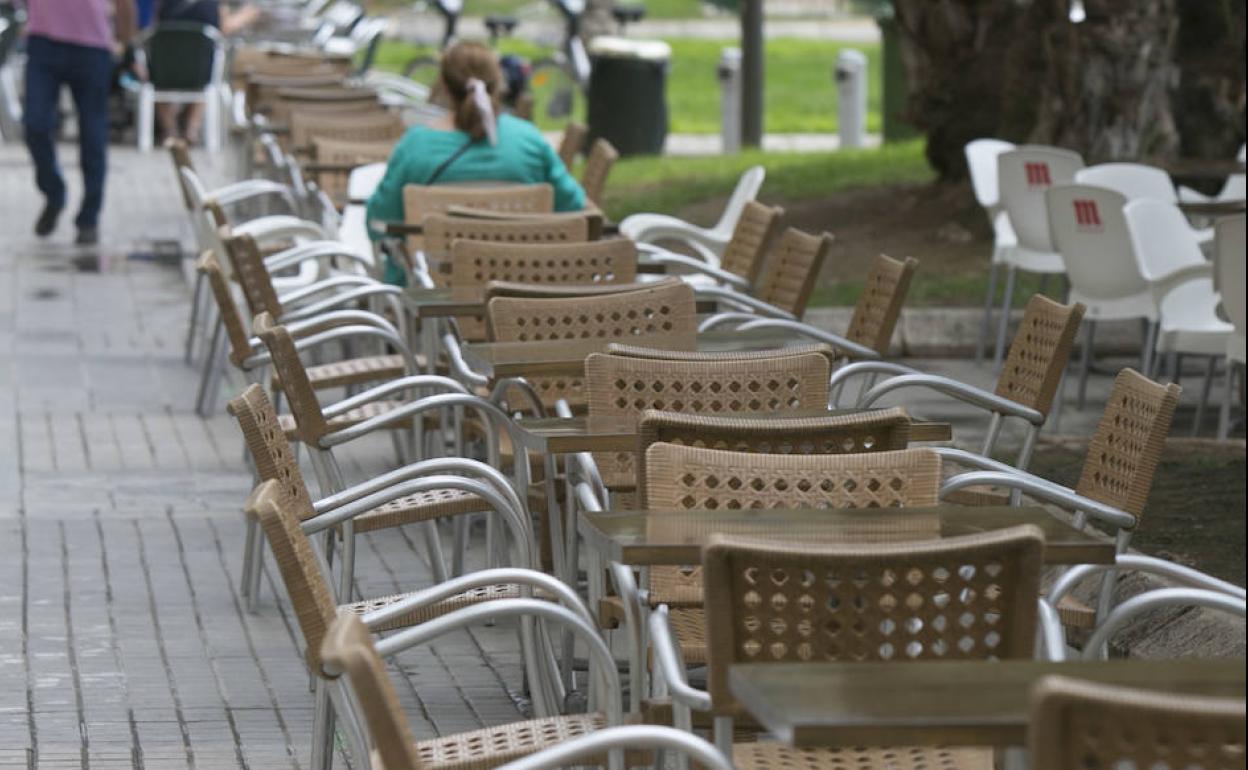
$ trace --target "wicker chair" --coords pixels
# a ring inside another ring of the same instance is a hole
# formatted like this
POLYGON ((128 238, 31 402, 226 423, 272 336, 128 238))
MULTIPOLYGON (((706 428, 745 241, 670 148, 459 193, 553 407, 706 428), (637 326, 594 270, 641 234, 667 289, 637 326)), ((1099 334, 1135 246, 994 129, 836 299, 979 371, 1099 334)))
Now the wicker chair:
MULTIPOLYGON (((673 282, 655 288, 597 297, 589 306, 582 298, 540 299, 492 298, 487 306, 487 319, 492 339, 499 341, 583 340, 588 339, 623 340, 636 336, 652 344, 664 343, 674 348, 692 350, 695 344, 695 309, 692 290, 682 283, 673 282)), ((562 399, 575 409, 586 404, 582 377, 534 377, 529 381, 539 394, 544 405, 552 408, 562 399)))
MULTIPOLYGON (((872 360, 886 356, 914 272, 919 262, 911 257, 900 262, 881 254, 875 259, 853 313, 848 330, 843 337, 787 317, 788 313, 769 310, 765 304, 736 300, 746 310, 721 313, 704 320, 698 330, 705 331, 722 326, 735 325, 739 330, 778 328, 796 332, 800 335, 832 345, 846 358, 872 360)), ((778 296, 794 296, 803 311, 816 277, 808 273, 803 279, 810 283, 794 291, 795 283, 791 280, 774 285, 778 296)), ((830 236, 825 236, 818 253, 826 254, 830 236)), ((791 244, 798 246, 796 235, 791 244)), ((808 241, 807 252, 814 246, 808 241)))
POLYGON ((1028 739, 1032 770, 1065 770, 1076 767, 1097 768, 1245 768, 1245 702, 1240 698, 1222 698, 1174 694, 1098 684, 1057 676, 1043 678, 1033 689, 1033 707, 1028 739))
MULTIPOLYGON (((625 239, 608 240, 580 243, 517 244, 498 241, 458 240, 451 243, 451 268, 450 283, 454 296, 466 299, 486 298, 490 284, 497 281, 520 284, 537 288, 572 286, 608 289, 634 280, 636 268, 636 250, 632 242, 625 239)), ((487 335, 483 318, 459 318, 458 324, 461 337, 466 340, 482 340, 487 335)))
POLYGON ((316 139, 321 138, 356 143, 375 143, 388 142, 392 145, 402 136, 407 128, 400 114, 389 112, 367 112, 363 114, 329 114, 293 110, 290 114, 289 124, 291 144, 297 150, 310 149, 316 139))
MULTIPOLYGON (((441 214, 454 207, 537 214, 552 213, 554 204, 553 188, 545 183, 531 185, 509 184, 485 185, 406 185, 403 190, 404 221, 409 224, 423 225, 426 217, 435 214, 441 214)), ((406 240, 406 249, 410 255, 423 251, 425 241, 423 235, 409 235, 406 240)), ((447 259, 449 254, 449 243, 434 244, 438 259, 447 259)))
MULTIPOLYGON (((321 672, 332 684, 341 685, 343 677, 350 682, 349 691, 358 703, 374 749, 372 766, 395 770, 487 770, 622 723, 618 705, 618 676, 610 660, 609 651, 587 622, 569 613, 557 618, 588 642, 596 673, 608 683, 608 711, 521 721, 422 741, 415 741, 391 680, 363 622, 351 614, 343 612, 333 624, 323 643, 321 672)), ((508 602, 491 602, 490 606, 502 609, 508 605, 529 611, 546 610, 545 615, 554 615, 550 608, 526 606, 515 600, 508 602)), ((462 626, 485 618, 463 612, 443 620, 458 620, 462 626)), ((623 768, 622 752, 615 755, 611 768, 623 768)), ((388 638, 387 648, 396 648, 388 638)), ((587 764, 602 764, 600 758, 587 764)))
POLYGON ((690 279, 694 286, 712 288, 721 283, 725 288, 708 292, 708 296, 718 299, 723 292, 735 297, 738 292, 752 290, 762 270, 766 252, 779 228, 784 212, 781 207, 770 207, 751 200, 745 204, 721 257, 703 253, 700 258, 673 253, 648 245, 640 247, 647 262, 694 271, 690 279))
POLYGON ((270 114, 274 105, 279 99, 279 90, 294 87, 343 87, 344 77, 333 72, 315 72, 307 74, 279 74, 275 75, 259 74, 247 75, 245 93, 247 106, 252 114, 270 114))
MULTIPOLYGON (((325 578, 325 561, 308 534, 333 529, 330 520, 343 519, 332 510, 315 511, 302 486, 271 479, 256 487, 245 506, 247 517, 263 526, 305 643, 304 658, 311 672, 317 674, 312 767, 328 767, 333 744, 335 715, 352 708, 349 700, 320 678, 327 667, 322 644, 331 635, 336 617, 351 616, 364 640, 368 635, 413 627, 467 608, 483 605, 498 606, 530 595, 538 588, 559 602, 579 610, 582 606, 576 596, 546 575, 526 569, 487 570, 420 591, 339 604, 325 578)), ((534 653, 536 643, 529 627, 521 633, 523 660, 530 685, 537 689, 548 678, 548 671, 534 653)), ((356 766, 369 766, 366 738, 355 732, 356 719, 341 720, 356 766)), ((539 708, 545 713, 552 709, 547 697, 539 708)))
POLYGON ((1019 328, 999 376, 995 390, 990 392, 944 377, 924 374, 913 368, 889 362, 875 361, 854 363, 839 369, 832 378, 833 402, 851 377, 862 375, 868 376, 856 405, 866 409, 893 391, 919 387, 936 391, 988 412, 991 420, 981 452, 985 457, 993 454, 1003 421, 1012 417, 1026 422, 1028 426, 1015 466, 1024 470, 1029 463, 1038 433, 1047 420, 1069 359, 1085 308, 1082 304, 1062 305, 1037 294, 1029 300, 1019 328), (873 387, 876 375, 881 373, 894 376, 873 387))
MULTIPOLYGON (((732 664, 832 660, 920 660, 1030 658, 1035 641, 1036 607, 1044 541, 1037 527, 1023 526, 1007 530, 944 540, 903 543, 818 545, 753 541, 716 534, 703 552, 709 646, 708 693, 685 697, 687 685, 674 692, 680 711, 689 706, 714 713, 716 742, 738 768, 804 767, 809 768, 993 768, 992 750, 925 747, 796 749, 770 742, 732 743, 732 721, 743 712, 727 684, 732 664), (946 619, 951 601, 963 607, 955 622, 946 619)), ((668 681, 684 682, 675 665, 663 611, 652 616, 656 647, 668 681)), ((864 456, 878 460, 887 454, 864 456)))
POLYGON ((593 143, 587 155, 580 182, 588 201, 596 206, 602 207, 606 183, 611 169, 619 156, 618 151, 606 139, 598 138, 593 143))
POLYGON ((300 86, 279 88, 269 112, 269 120, 276 125, 290 127, 291 117, 295 112, 302 111, 325 115, 363 114, 385 112, 386 108, 379 102, 377 93, 373 89, 338 85, 334 86, 300 86))
MULTIPOLYGON (((1144 510, 1157 466, 1161 458, 1181 389, 1176 384, 1160 385, 1129 368, 1117 374, 1104 412, 1089 445, 1080 477, 1073 490, 977 454, 950 448, 935 449, 946 459, 977 470, 952 477, 942 486, 941 497, 948 497, 956 491, 980 485, 991 485, 1012 490, 1076 512, 1075 524, 1082 528, 1090 517, 1114 531, 1119 553, 1124 552, 1144 510)), ((1105 576, 1096 617, 1103 617, 1109 605, 1113 575, 1110 570, 1105 576)))
POLYGON ((303 170, 317 186, 335 201, 348 202, 350 173, 359 166, 385 162, 394 148, 394 140, 383 140, 360 142, 328 138, 319 136, 311 140, 311 162, 303 164, 303 170))
POLYGON ((588 135, 588 127, 583 124, 575 122, 569 122, 565 126, 556 152, 566 168, 571 171, 577 155, 581 153, 588 135))

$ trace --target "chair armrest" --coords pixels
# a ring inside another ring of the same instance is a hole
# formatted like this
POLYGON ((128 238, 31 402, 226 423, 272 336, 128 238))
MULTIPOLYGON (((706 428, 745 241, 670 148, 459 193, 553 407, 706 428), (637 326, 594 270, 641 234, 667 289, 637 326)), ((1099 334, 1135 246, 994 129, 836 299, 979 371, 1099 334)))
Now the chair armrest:
POLYGON ((377 284, 376 280, 366 276, 354 275, 336 275, 286 293, 278 297, 279 303, 284 306, 290 305, 292 306, 319 294, 343 287, 352 286, 357 287, 377 284))
POLYGON ((389 298, 401 315, 402 309, 400 300, 404 290, 400 287, 370 281, 367 285, 341 292, 323 300, 297 308, 288 313, 284 313, 281 320, 285 322, 305 319, 339 307, 350 302, 371 297, 378 297, 389 298))
POLYGON ((1045 601, 1053 607, 1080 583, 1088 578, 1109 570, 1120 572, 1125 570, 1156 575, 1175 581, 1186 587, 1223 593, 1242 600, 1248 597, 1244 588, 1211 576, 1198 570, 1159 558, 1137 554, 1124 553, 1119 555, 1114 564, 1106 565, 1099 564, 1074 566, 1062 573, 1049 588, 1045 601))
POLYGON ((1038 641, 1036 655, 1038 659, 1060 662, 1066 658, 1065 636, 1060 617, 1054 605, 1048 603, 1043 596, 1037 599, 1037 629, 1038 641))
POLYGON ((1116 632, 1140 615, 1167 606, 1201 607, 1222 610, 1243 619, 1247 611, 1244 598, 1230 596, 1223 592, 1191 588, 1161 588, 1136 595, 1123 602, 1110 612, 1097 627, 1084 645, 1083 657, 1086 661, 1106 658, 1105 649, 1108 642, 1116 632))
POLYGON ((646 262, 652 264, 677 265, 693 271, 710 277, 719 282, 744 290, 751 288, 750 282, 742 277, 726 271, 716 266, 695 258, 663 250, 648 251, 646 262))
POLYGON ((231 227, 233 235, 249 235, 258 241, 288 238, 301 238, 323 240, 327 237, 323 229, 318 223, 288 215, 274 215, 260 217, 231 227))
POLYGON ((713 314, 704 319, 698 326, 697 331, 700 333, 711 331, 717 327, 724 326, 730 323, 735 323, 738 325, 745 322, 758 319, 758 315, 751 312, 735 311, 726 311, 713 314))
MULTIPOLYGON (((446 353, 449 370, 455 375, 472 386, 488 386, 490 382, 489 378, 471 369, 463 357, 459 341, 453 333, 447 332, 442 335, 442 350, 446 353)), ((425 352, 431 362, 435 360, 436 351, 425 352)))
POLYGON ((833 373, 829 383, 829 391, 835 393, 837 387, 843 385, 850 379, 858 375, 875 374, 903 375, 920 373, 919 371, 908 366, 896 363, 876 360, 872 361, 855 362, 840 367, 833 373))
POLYGON ((1197 279, 1213 279, 1213 264, 1208 262, 1188 265, 1177 269, 1153 281, 1153 294, 1159 302, 1171 291, 1180 285, 1197 279))
MULTIPOLYGON (((796 320, 795 316, 768 303, 743 293, 722 287, 697 287, 695 291, 695 296, 702 299, 713 299, 727 303, 757 315, 772 318, 790 320, 796 320)), ((741 283, 748 287, 742 278, 741 283)))
MULTIPOLYGON (((297 352, 319 347, 330 342, 343 340, 354 337, 379 339, 384 343, 394 346, 405 359, 408 368, 415 370, 415 359, 401 338, 394 332, 393 327, 383 328, 377 325, 352 324, 345 326, 336 326, 296 340, 295 345, 297 352)), ((272 358, 266 349, 250 356, 244 361, 243 368, 249 368, 268 363, 272 358)))
POLYGON ((206 193, 204 202, 214 202, 224 207, 231 206, 248 200, 267 195, 276 195, 282 198, 292 211, 296 210, 294 198, 288 186, 274 181, 261 179, 249 179, 221 186, 206 193))
POLYGON ((739 332, 755 329, 777 328, 790 330, 802 335, 828 344, 849 357, 875 360, 881 357, 877 351, 842 337, 833 333, 822 330, 802 322, 779 318, 765 318, 745 322, 738 327, 739 332))
POLYGON ((352 396, 340 400, 322 410, 326 418, 332 418, 364 405, 398 393, 403 393, 410 390, 433 389, 438 388, 450 393, 468 394, 467 389, 460 383, 450 378, 435 375, 421 374, 413 374, 389 381, 352 396))
MULTIPOLYGON (((544 405, 541 401, 540 396, 528 381, 521 377, 507 377, 497 381, 491 391, 490 401, 501 407, 504 401, 506 393, 511 390, 518 392, 523 396, 534 417, 546 417, 547 413, 544 405)), ((509 411, 515 408, 508 404, 509 411)), ((480 376, 473 372, 468 372, 474 376, 480 376)), ((462 356, 460 360, 462 364, 462 356)))
POLYGON ((545 573, 525 568, 495 568, 482 570, 448 580, 435 586, 414 593, 400 601, 362 615, 361 619, 371 631, 401 617, 411 611, 429 606, 476 588, 502 584, 515 584, 521 586, 523 598, 531 598, 533 589, 540 589, 554 596, 558 602, 580 616, 588 623, 594 622, 585 605, 578 595, 562 581, 545 573))
POLYGON ((319 260, 331 257, 344 257, 367 267, 372 265, 372 259, 353 251, 347 244, 334 240, 319 240, 300 244, 264 258, 264 265, 270 272, 293 266, 306 260, 319 260))
POLYGON ((673 217, 661 215, 646 227, 635 230, 628 225, 628 217, 620 223, 621 231, 639 244, 651 245, 657 241, 672 241, 692 246, 697 244, 716 256, 714 264, 718 264, 718 254, 727 244, 728 238, 715 236, 708 230, 673 217))
POLYGON ((1035 425, 1042 425, 1047 417, 1038 411, 979 388, 943 376, 915 373, 896 376, 874 386, 860 400, 860 407, 868 408, 885 395, 893 391, 908 388, 923 388, 936 391, 971 405, 988 411, 1021 418, 1035 425))
POLYGON ((712 705, 710 694, 692 687, 688 684, 685 672, 685 666, 678 647, 673 639, 668 621, 668 610, 666 605, 662 605, 651 613, 649 620, 650 644, 659 673, 663 676, 674 702, 697 711, 709 711, 712 705))
POLYGON ((1046 501, 1067 509, 1084 512, 1115 528, 1129 530, 1136 526, 1137 521, 1134 516, 1122 510, 1085 497, 1050 482, 1037 483, 1037 477, 1017 472, 978 471, 959 475, 946 481, 939 490, 941 498, 957 490, 973 486, 995 485, 1018 490, 1032 497, 1046 501))

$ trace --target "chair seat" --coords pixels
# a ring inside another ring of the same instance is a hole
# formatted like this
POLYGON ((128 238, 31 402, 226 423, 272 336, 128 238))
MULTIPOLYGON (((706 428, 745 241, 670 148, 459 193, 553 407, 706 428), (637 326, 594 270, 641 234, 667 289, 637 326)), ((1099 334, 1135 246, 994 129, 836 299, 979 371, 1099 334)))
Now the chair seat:
MULTIPOLYGON (((520 598, 519 586, 512 584, 496 584, 472 589, 439 602, 414 609, 373 630, 384 631, 405 628, 423 623, 457 610, 492 600, 520 598)), ((388 607, 412 595, 411 593, 403 593, 359 601, 339 606, 341 609, 356 615, 361 615, 388 607)))
POLYGON ((831 748, 795 749, 773 742, 735 743, 732 750, 732 761, 737 770, 755 768, 762 770, 990 770, 994 767, 992 749, 966 748, 904 747, 886 748, 831 748))
POLYGON ((491 511, 490 506, 477 495, 457 490, 448 489, 421 492, 396 499, 369 511, 355 518, 355 532, 360 533, 390 528, 406 524, 468 513, 491 511))
POLYGON ((600 713, 561 716, 517 722, 416 742, 415 747, 423 770, 481 770, 498 766, 603 728, 606 724, 605 716, 600 713))
MULTIPOLYGON (((381 355, 355 358, 324 364, 307 367, 307 375, 313 388, 322 389, 393 379, 404 376, 407 370, 402 355, 381 355)), ((281 390, 281 382, 275 371, 271 379, 273 388, 281 390)))
POLYGON ((1065 272, 1065 266, 1061 255, 1055 252, 1045 252, 1033 250, 1016 244, 1011 247, 1001 249, 1000 263, 1014 266, 1027 272, 1046 274, 1061 274, 1065 272))

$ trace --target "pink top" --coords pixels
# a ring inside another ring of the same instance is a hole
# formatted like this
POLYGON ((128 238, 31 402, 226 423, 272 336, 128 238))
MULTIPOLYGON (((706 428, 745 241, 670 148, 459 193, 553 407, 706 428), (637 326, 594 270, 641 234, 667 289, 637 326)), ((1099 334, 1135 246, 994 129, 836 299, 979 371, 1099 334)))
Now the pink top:
POLYGON ((27 16, 26 30, 28 35, 45 37, 56 41, 98 48, 111 49, 113 40, 109 0, 26 0, 27 16))

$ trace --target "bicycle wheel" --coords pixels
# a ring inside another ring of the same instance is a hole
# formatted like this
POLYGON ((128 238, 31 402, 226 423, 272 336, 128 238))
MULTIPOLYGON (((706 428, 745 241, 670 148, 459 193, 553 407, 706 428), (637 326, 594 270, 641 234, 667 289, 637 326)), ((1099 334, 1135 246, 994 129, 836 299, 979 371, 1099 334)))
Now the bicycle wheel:
POLYGON ((403 76, 430 87, 438 76, 440 63, 436 56, 421 55, 409 60, 402 72, 403 76))
POLYGON ((560 62, 549 58, 536 61, 532 67, 529 79, 529 87, 533 101, 532 114, 534 122, 543 129, 559 129, 571 121, 585 121, 585 97, 579 86, 560 62))

